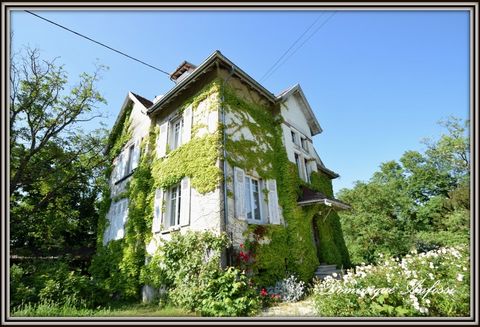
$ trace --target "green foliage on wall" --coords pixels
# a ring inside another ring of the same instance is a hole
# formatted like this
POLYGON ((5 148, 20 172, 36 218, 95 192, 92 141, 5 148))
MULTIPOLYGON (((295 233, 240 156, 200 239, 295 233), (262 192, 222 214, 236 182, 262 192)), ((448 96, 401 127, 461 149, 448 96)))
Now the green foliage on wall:
POLYGON ((318 227, 319 235, 319 259, 320 263, 336 264, 337 267, 350 268, 350 261, 348 251, 346 247, 339 219, 338 214, 332 210, 328 209, 322 209, 321 214, 317 214, 314 218, 318 227))
MULTIPOLYGON (((129 199, 128 220, 124 227, 125 235, 123 239, 110 241, 105 247, 103 243, 103 235, 108 223, 106 216, 112 202, 110 189, 107 181, 110 177, 111 168, 106 171, 105 190, 101 204, 101 217, 98 230, 97 252, 92 261, 90 271, 101 287, 110 298, 126 300, 138 300, 140 292, 140 270, 143 266, 145 261, 145 243, 150 238, 150 234, 153 200, 153 179, 151 173, 152 150, 145 151, 152 148, 146 145, 155 139, 155 132, 152 128, 148 139, 143 141, 141 145, 141 153, 139 163, 127 185, 126 190, 112 200, 117 201, 124 197, 129 199)), ((124 126, 117 126, 117 129, 123 131, 110 141, 115 145, 109 151, 115 151, 117 156, 131 137, 130 120, 123 120, 124 126)), ((130 117, 131 108, 124 115, 130 117)))
POLYGON ((191 181, 191 186, 196 189, 199 193, 204 194, 215 190, 222 180, 222 172, 219 168, 217 162, 219 158, 221 146, 220 139, 220 132, 200 137, 196 137, 168 154, 166 158, 162 160, 154 160, 152 169, 156 187, 165 189, 175 184, 180 182, 182 178, 189 177, 191 181))
MULTIPOLYGON (((226 137, 227 160, 230 165, 240 167, 247 172, 255 170, 262 179, 276 179, 279 202, 286 225, 250 225, 244 235, 248 239, 255 258, 252 267, 255 281, 260 285, 272 285, 278 280, 285 277, 286 271, 296 273, 302 280, 307 281, 311 278, 319 263, 314 244, 312 229, 312 220, 318 211, 319 207, 303 209, 297 205, 297 200, 300 194, 300 185, 306 184, 298 178, 298 172, 296 166, 288 160, 286 150, 283 144, 283 136, 281 126, 281 116, 274 113, 276 109, 261 106, 246 101, 238 97, 232 89, 227 86, 224 90, 224 106, 233 117, 233 121, 226 125, 228 135, 241 133, 239 138, 226 137), (243 134, 244 129, 248 129, 255 138, 255 142, 246 138, 243 134)), ((336 254, 328 258, 327 263, 340 264, 348 262, 348 251, 345 258, 341 254, 345 248, 336 248, 345 242, 329 238, 321 247, 320 251, 325 252, 334 250, 336 254)), ((332 188, 330 179, 321 173, 315 173, 312 182, 312 189, 321 190, 328 195, 333 196, 332 188)), ((327 226, 329 233, 333 238, 344 237, 333 219, 327 226)))
POLYGON ((333 193, 333 189, 331 179, 325 174, 321 172, 317 172, 313 171, 310 176, 310 183, 309 187, 313 190, 316 191, 321 192, 327 196, 328 197, 333 198, 334 194, 333 193))
MULTIPOLYGON (((220 130, 201 137, 197 136, 197 133, 200 128, 205 128, 204 124, 194 122, 192 129, 192 139, 187 143, 182 145, 170 153, 164 158, 160 160, 154 160, 152 168, 156 188, 168 188, 180 182, 182 178, 189 177, 191 182, 191 186, 196 189, 199 193, 204 194, 213 191, 221 183, 223 175, 218 165, 218 161, 221 156, 221 146, 222 134, 220 130)), ((219 85, 217 80, 205 87, 194 96, 185 101, 181 108, 183 111, 186 107, 191 106, 194 115, 202 101, 208 101, 207 107, 201 109, 208 112, 219 108, 219 102, 217 97, 219 85)))

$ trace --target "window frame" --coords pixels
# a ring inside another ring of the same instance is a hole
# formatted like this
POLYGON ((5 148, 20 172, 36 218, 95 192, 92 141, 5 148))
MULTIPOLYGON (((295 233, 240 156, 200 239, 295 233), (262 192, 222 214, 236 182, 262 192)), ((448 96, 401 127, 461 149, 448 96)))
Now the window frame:
POLYGON ((184 125, 183 115, 171 121, 170 124, 171 127, 169 135, 171 141, 169 145, 170 150, 172 151, 178 148, 182 145, 182 137, 184 125), (177 125, 179 125, 178 132, 178 140, 176 140, 176 129, 177 125), (174 142, 177 141, 177 143, 174 142))
POLYGON ((174 228, 180 226, 181 204, 182 195, 181 192, 181 183, 177 183, 169 188, 167 192, 167 208, 166 217, 168 220, 168 224, 165 224, 166 229, 174 228), (172 202, 173 200, 172 195, 175 194, 175 207, 172 213, 172 202))
POLYGON ((245 218, 248 222, 260 224, 264 222, 262 203, 262 181, 259 179, 245 174, 244 179, 245 195, 245 200, 244 204, 245 208, 245 218), (256 211, 254 207, 255 199, 253 187, 253 182, 251 181, 255 181, 257 185, 258 207, 258 220, 255 213, 256 211), (249 211, 248 213, 249 208, 252 215, 252 219, 248 217, 249 211), (247 191, 249 196, 249 200, 247 203, 247 191), (246 207, 248 202, 250 204, 250 208, 246 207))
POLYGON ((290 132, 291 130, 291 139, 293 144, 298 145, 297 137, 297 133, 291 129, 290 132))
POLYGON ((309 153, 308 146, 308 139, 306 137, 302 137, 300 138, 301 140, 301 147, 305 152, 309 153))

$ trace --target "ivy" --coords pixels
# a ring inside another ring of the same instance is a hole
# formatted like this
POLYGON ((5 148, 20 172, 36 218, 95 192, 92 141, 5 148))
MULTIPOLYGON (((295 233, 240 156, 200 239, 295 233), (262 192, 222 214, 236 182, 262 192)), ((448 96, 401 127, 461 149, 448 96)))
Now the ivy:
MULTIPOLYGON (((224 90, 225 107, 234 118, 226 127, 229 135, 236 133, 241 135, 235 139, 229 137, 225 143, 229 165, 241 167, 247 172, 254 170, 264 179, 276 178, 279 202, 286 225, 250 225, 243 235, 249 240, 254 257, 251 268, 259 285, 271 285, 286 275, 286 271, 296 273, 303 281, 308 281, 313 275, 319 263, 312 235, 312 224, 319 221, 322 215, 320 205, 315 205, 304 208, 298 206, 297 202, 301 191, 300 186, 306 184, 299 178, 297 167, 289 161, 283 142, 281 124, 283 120, 277 112, 278 108, 270 108, 251 103, 237 97, 234 91, 227 86, 224 90), (252 141, 245 135, 247 129, 256 139, 252 141)), ((320 259, 333 264, 348 265, 349 261, 337 215, 331 216, 320 228, 320 259)), ((312 176, 310 187, 315 190, 321 191, 329 196, 333 196, 331 181, 325 174, 314 172, 312 176)))
POLYGON ((152 168, 156 188, 161 188, 166 189, 179 182, 185 177, 190 177, 191 181, 191 186, 196 189, 199 193, 204 194, 215 190, 222 180, 222 172, 218 166, 217 162, 219 158, 221 149, 220 136, 220 132, 213 133, 202 137, 196 137, 168 154, 165 159, 154 161, 152 168))

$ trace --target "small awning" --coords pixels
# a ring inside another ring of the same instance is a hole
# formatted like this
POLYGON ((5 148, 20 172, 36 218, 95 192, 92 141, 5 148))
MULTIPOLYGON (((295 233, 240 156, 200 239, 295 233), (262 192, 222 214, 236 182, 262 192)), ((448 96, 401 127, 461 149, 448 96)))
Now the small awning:
POLYGON ((352 208, 349 205, 343 202, 336 199, 330 198, 321 192, 315 191, 305 186, 302 186, 302 194, 298 200, 297 204, 301 206, 305 206, 315 204, 323 204, 327 206, 334 207, 340 210, 348 210, 352 208))

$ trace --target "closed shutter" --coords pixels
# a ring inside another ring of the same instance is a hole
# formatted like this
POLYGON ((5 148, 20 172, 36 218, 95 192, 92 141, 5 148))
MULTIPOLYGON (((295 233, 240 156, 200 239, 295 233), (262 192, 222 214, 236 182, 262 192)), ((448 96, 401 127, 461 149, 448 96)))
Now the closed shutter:
POLYGON ((182 179, 181 184, 181 191, 180 214, 180 226, 185 226, 189 225, 190 221, 190 204, 191 194, 190 181, 188 177, 186 177, 182 179))
POLYGON ((135 141, 134 146, 132 162, 132 170, 134 170, 138 165, 140 157, 140 138, 139 138, 135 141))
POLYGON ((209 133, 213 133, 217 130, 218 120, 218 112, 216 111, 211 111, 208 115, 208 129, 209 133))
POLYGON ((152 232, 155 233, 160 231, 161 229, 162 219, 163 213, 162 215, 163 195, 163 189, 157 189, 155 193, 154 206, 154 216, 152 224, 152 232))
POLYGON ((157 157, 159 157, 160 158, 166 156, 167 138, 168 126, 168 122, 166 122, 160 125, 160 133, 158 137, 157 144, 157 157))
POLYGON ((182 144, 184 144, 190 141, 191 137, 192 121, 192 105, 190 105, 184 110, 183 117, 183 122, 184 122, 182 134, 182 144))
POLYGON ((237 167, 234 167, 234 182, 235 212, 235 216, 239 219, 245 220, 245 198, 244 200, 245 194, 245 175, 243 170, 237 167))
POLYGON ((280 224, 280 217, 279 213, 278 196, 277 191, 276 180, 272 179, 273 180, 267 180, 268 195, 268 199, 269 219, 271 224, 280 224))
POLYGON ((117 167, 118 168, 117 173, 117 180, 121 179, 124 175, 124 169, 125 171, 124 162, 124 155, 122 151, 119 156, 118 158, 117 167))

